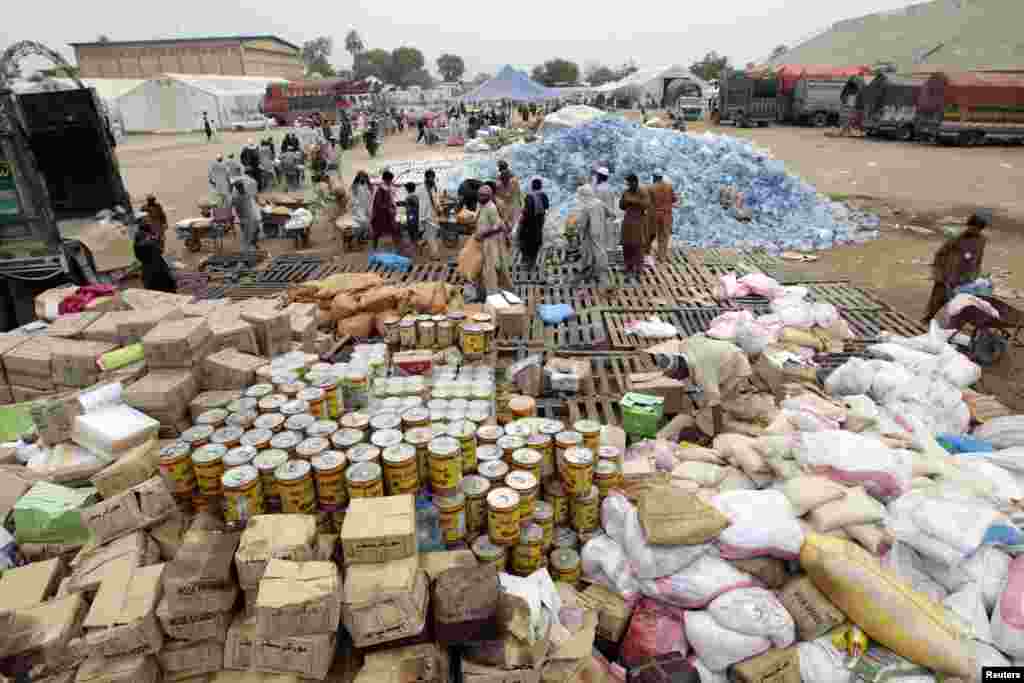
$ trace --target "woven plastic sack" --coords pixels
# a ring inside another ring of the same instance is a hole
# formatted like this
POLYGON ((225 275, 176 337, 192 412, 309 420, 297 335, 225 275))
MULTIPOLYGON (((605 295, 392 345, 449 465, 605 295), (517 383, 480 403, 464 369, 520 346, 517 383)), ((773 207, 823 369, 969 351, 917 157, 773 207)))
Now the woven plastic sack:
POLYGON ((988 503, 947 485, 909 493, 889 503, 887 524, 894 537, 910 545, 922 553, 951 566, 959 564, 980 547, 987 530, 999 517, 998 511, 988 503))
POLYGON ((803 539, 803 532, 795 516, 793 509, 785 495, 781 491, 768 490, 764 491, 732 491, 721 494, 712 499, 712 504, 731 520, 731 525, 719 536, 719 546, 724 559, 746 559, 766 556, 781 559, 795 559, 799 554, 803 539))
POLYGON ((646 658, 677 652, 685 655, 689 650, 684 627, 684 610, 643 597, 639 602, 633 612, 628 629, 622 643, 621 653, 623 661, 627 666, 634 665, 646 658))
POLYGON ((1000 651, 1017 659, 1024 657, 1024 556, 1020 556, 1011 561, 1003 590, 992 614, 991 623, 991 633, 994 644, 1000 651))
POLYGON ((802 434, 795 453, 796 459, 806 470, 826 476, 845 485, 861 484, 870 494, 883 498, 895 497, 908 490, 912 476, 912 459, 907 452, 891 449, 875 438, 844 431, 824 431, 802 434))
POLYGON ((640 584, 632 570, 628 559, 622 547, 609 536, 603 534, 595 537, 584 545, 581 552, 581 565, 583 573, 589 580, 603 585, 622 595, 634 595, 640 593, 640 584))
POLYGON ((935 601, 940 602, 948 597, 949 591, 925 571, 926 562, 919 553, 905 543, 896 542, 880 560, 882 566, 904 580, 911 588, 935 601))
POLYGON ((734 664, 771 649, 772 643, 766 638, 742 634, 723 627, 707 611, 687 612, 685 620, 686 636, 698 657, 712 670, 723 670, 734 664))
POLYGON ((829 374, 825 382, 825 389, 831 396, 865 395, 871 391, 874 378, 877 373, 877 366, 866 360, 858 358, 852 358, 829 374))
POLYGON ((756 587, 758 583, 753 576, 741 571, 729 563, 710 553, 700 557, 684 569, 670 576, 640 582, 641 591, 647 596, 669 604, 688 609, 701 609, 722 594, 741 588, 756 587))
POLYGON ((980 588, 977 583, 970 583, 959 591, 948 596, 942 601, 943 605, 961 620, 961 628, 975 639, 991 643, 992 637, 989 615, 985 607, 980 588))
POLYGON ((974 436, 986 440, 998 449, 1006 449, 1020 446, 1024 446, 1024 414, 994 418, 984 423, 973 432, 974 436))
POLYGON ((852 680, 853 674, 846 666, 846 655, 835 647, 830 636, 827 635, 812 641, 802 642, 797 645, 797 649, 800 661, 800 670, 802 683, 848 683, 852 680))
POLYGON ((728 592, 718 597, 708 605, 707 611, 721 626, 746 635, 768 638, 776 648, 784 648, 792 645, 795 639, 795 624, 792 617, 773 592, 760 588, 744 588, 728 592))

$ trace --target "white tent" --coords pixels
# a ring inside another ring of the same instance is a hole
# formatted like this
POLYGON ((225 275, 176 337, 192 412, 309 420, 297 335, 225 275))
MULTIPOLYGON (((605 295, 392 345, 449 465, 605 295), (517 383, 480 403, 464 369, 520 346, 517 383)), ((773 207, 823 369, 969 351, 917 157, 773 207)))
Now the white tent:
MULTIPOLYGON (((120 97, 146 82, 144 79, 86 78, 81 80, 86 86, 94 89, 105 107, 110 118, 112 126, 116 134, 124 131, 124 122, 118 102, 120 97)), ((72 89, 78 87, 72 79, 64 78, 48 78, 42 81, 35 82, 27 81, 16 81, 13 86, 15 92, 33 92, 72 89)))
POLYGON ((225 128, 237 123, 260 118, 260 106, 268 84, 282 80, 256 77, 165 74, 144 81, 136 87, 118 98, 117 102, 126 132, 178 132, 201 129, 205 111, 214 127, 225 128))
POLYGON ((709 86, 680 65, 674 65, 643 69, 621 80, 605 84, 595 89, 597 92, 624 96, 641 97, 650 96, 660 103, 665 93, 666 84, 675 79, 687 79, 697 82, 701 87, 702 91, 707 91, 709 86))

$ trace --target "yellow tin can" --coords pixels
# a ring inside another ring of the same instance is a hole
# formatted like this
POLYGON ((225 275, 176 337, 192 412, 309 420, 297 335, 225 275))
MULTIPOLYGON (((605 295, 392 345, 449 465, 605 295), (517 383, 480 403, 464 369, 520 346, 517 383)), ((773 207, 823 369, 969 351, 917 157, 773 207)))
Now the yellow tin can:
POLYGON ((456 493, 462 478, 462 468, 461 451, 458 441, 452 437, 441 436, 431 440, 429 447, 429 458, 431 489, 435 496, 450 497, 456 493))
POLYGON ((582 435, 574 431, 565 431, 558 433, 555 437, 555 458, 557 467, 561 467, 560 461, 565 451, 571 448, 576 448, 583 447, 583 439, 582 435))
POLYGON ((396 315, 389 315, 382 318, 383 333, 385 341, 390 345, 399 346, 401 341, 400 337, 399 324, 401 319, 396 315))
POLYGON ((540 475, 542 479, 547 479, 555 474, 554 456, 554 445, 553 438, 547 435, 539 433, 533 433, 527 437, 527 448, 534 450, 542 454, 542 458, 540 469, 540 475))
POLYGON ((196 476, 190 456, 190 445, 182 442, 177 442, 163 447, 159 454, 159 469, 162 477, 169 491, 174 495, 191 495, 197 486, 196 476))
POLYGON ((385 491, 388 496, 407 494, 416 494, 420 487, 416 448, 408 443, 398 443, 383 450, 382 454, 385 491))
POLYGON ((609 493, 614 488, 620 485, 620 472, 618 462, 607 460, 599 460, 594 467, 594 482, 597 487, 599 492, 599 496, 602 501, 609 493))
POLYGON ((479 359, 487 352, 487 339, 485 329, 480 325, 471 323, 463 324, 461 335, 461 344, 463 353, 467 358, 474 359, 479 359))
POLYGON ((561 479, 555 478, 545 481, 545 494, 547 502, 551 504, 553 513, 553 523, 556 527, 569 525, 570 519, 569 497, 568 497, 561 479))
POLYGON ((245 524, 255 515, 264 514, 264 502, 260 476, 256 468, 250 465, 241 465, 225 472, 222 476, 225 521, 232 523, 245 524))
POLYGON ((520 503, 519 494, 511 488, 504 487, 491 490, 487 496, 488 518, 488 534, 492 543, 501 546, 514 546, 520 538, 520 530, 519 517, 520 503))
POLYGON ((512 563, 513 573, 522 576, 527 576, 540 568, 543 555, 543 531, 539 525, 531 524, 521 528, 519 543, 512 548, 512 563))
POLYGON ((516 491, 520 498, 520 523, 523 527, 532 522, 535 504, 538 497, 539 481, 536 476, 529 472, 518 470, 509 472, 505 480, 506 486, 516 491))
POLYGON ((520 470, 530 472, 540 481, 543 456, 540 452, 527 448, 522 448, 513 452, 511 466, 513 470, 520 470))
POLYGON ((283 513, 314 514, 316 506, 316 496, 311 464, 307 461, 301 460, 291 460, 278 467, 275 471, 276 488, 281 499, 283 513))
POLYGON ((582 579, 582 568, 580 554, 573 548, 556 548, 550 552, 548 567, 554 581, 573 584, 577 584, 582 579))
POLYGON ((510 434, 506 434, 498 440, 497 444, 502 453, 502 460, 511 466, 513 463, 512 458, 513 452, 526 447, 526 437, 510 434))
POLYGON ((330 440, 335 449, 346 451, 363 442, 365 438, 365 433, 356 429, 346 428, 342 428, 331 435, 330 440))
POLYGON ((451 546, 464 542, 466 537, 466 505, 465 496, 458 491, 453 497, 435 497, 434 502, 439 511, 441 536, 446 545, 451 546))
POLYGON ((296 456, 295 448, 303 441, 303 434, 298 432, 286 431, 282 431, 274 436, 270 442, 270 447, 274 449, 278 449, 286 451, 290 457, 296 456))
POLYGON ((277 489, 275 474, 276 469, 288 461, 288 454, 279 450, 263 450, 256 455, 252 462, 260 474, 265 508, 269 511, 279 511, 281 506, 280 495, 277 489))
POLYGON ((345 509, 349 500, 347 483, 345 473, 348 463, 345 454, 338 451, 326 451, 313 457, 310 461, 313 469, 319 510, 323 512, 337 512, 345 509))
POLYGON ((306 460, 311 460, 321 454, 329 450, 331 445, 328 439, 321 437, 309 437, 300 442, 295 448, 295 453, 296 457, 306 460))
POLYGON ((594 453, 597 453, 600 447, 601 424, 593 420, 580 420, 573 424, 574 431, 580 434, 583 439, 583 446, 589 449, 594 453))
POLYGON ((477 474, 465 475, 461 483, 461 492, 465 496, 466 506, 466 526, 468 535, 473 536, 480 533, 485 533, 487 529, 487 519, 486 496, 491 487, 490 481, 477 474))
POLYGON ((222 445, 208 444, 193 452, 191 456, 200 495, 208 496, 222 496, 222 483, 221 479, 224 473, 224 467, 223 458, 228 449, 222 445))
POLYGON ((535 502, 534 511, 534 523, 541 527, 544 533, 544 546, 545 550, 551 547, 553 541, 554 527, 553 506, 547 501, 539 500, 535 502))
POLYGON ((349 499, 360 498, 380 497, 384 496, 383 475, 381 466, 375 462, 362 462, 348 466, 345 475, 348 483, 349 499))
POLYGON ((462 463, 462 470, 463 474, 468 474, 476 471, 478 466, 477 459, 476 426, 471 422, 464 420, 450 423, 448 429, 448 435, 454 438, 458 441, 460 448, 462 463))
POLYGON ((492 445, 497 444, 498 440, 505 434, 504 430, 501 426, 495 425, 483 425, 477 428, 477 440, 480 445, 492 445))
POLYGON ((327 414, 325 410, 326 396, 326 392, 322 389, 314 387, 310 387, 299 392, 298 399, 305 401, 308 405, 308 410, 310 414, 319 419, 327 414))
POLYGON ((437 346, 442 349, 455 345, 455 337, 453 324, 448 319, 440 322, 436 323, 437 346))
POLYGON ((374 463, 381 466, 381 449, 371 444, 360 443, 350 449, 347 453, 348 460, 353 464, 366 463, 374 463))
POLYGON ((407 409, 402 415, 402 425, 406 431, 417 428, 429 427, 430 421, 430 413, 428 409, 422 406, 418 406, 407 409))
POLYGON ((274 435, 270 430, 262 429, 253 429, 244 433, 240 440, 241 445, 251 446, 260 451, 270 448, 270 442, 274 435))
POLYGON ((493 565, 499 573, 507 571, 507 551, 505 547, 493 544, 488 535, 484 534, 476 538, 470 546, 478 562, 482 565, 493 565))
POLYGON ((320 417, 324 417, 336 420, 341 413, 342 398, 338 380, 334 377, 328 375, 321 378, 314 386, 324 392, 324 414, 320 417))
POLYGON ((371 437, 371 443, 382 450, 399 444, 403 442, 404 436, 400 430, 396 429, 382 429, 373 433, 371 437))
POLYGON ((418 322, 417 330, 419 341, 419 348, 430 349, 435 347, 437 340, 437 327, 434 322, 430 320, 418 322))
POLYGON ((502 460, 489 460, 479 463, 478 468, 478 473, 490 481, 492 487, 499 487, 504 485, 504 481, 510 470, 509 466, 502 460))
POLYGON ((370 423, 370 417, 365 413, 357 411, 347 413, 341 417, 340 424, 343 429, 354 429, 365 433, 368 431, 370 423))
POLYGON ((590 491, 584 496, 571 499, 572 527, 581 534, 596 530, 600 524, 599 511, 599 494, 596 486, 592 486, 590 491))
POLYGON ((579 497, 588 494, 593 483, 594 459, 592 451, 585 448, 570 448, 565 450, 560 461, 560 473, 567 495, 571 498, 579 497))
POLYGON ((399 334, 401 347, 405 349, 414 349, 417 347, 416 324, 414 319, 410 318, 404 318, 399 324, 399 334))
POLYGON ((418 477, 421 488, 425 488, 431 482, 430 473, 429 446, 434 437, 434 433, 431 427, 418 427, 406 431, 404 438, 406 442, 413 446, 416 450, 416 455, 418 471, 418 477))
POLYGON ((604 460, 613 462, 621 467, 623 459, 623 451, 619 447, 613 446, 601 446, 597 451, 597 456, 599 461, 604 460))

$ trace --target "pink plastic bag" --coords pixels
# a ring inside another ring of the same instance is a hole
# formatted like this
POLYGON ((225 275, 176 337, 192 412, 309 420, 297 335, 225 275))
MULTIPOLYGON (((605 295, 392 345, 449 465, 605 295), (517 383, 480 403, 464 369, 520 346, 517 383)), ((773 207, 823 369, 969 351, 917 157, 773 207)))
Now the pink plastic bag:
POLYGON ((632 616, 628 630, 624 638, 621 651, 623 662, 628 666, 634 665, 646 658, 676 652, 686 655, 689 649, 685 634, 684 612, 682 608, 675 607, 644 598, 639 603, 632 616))
POLYGON ((741 323, 751 323, 755 320, 753 315, 750 311, 744 310, 723 313, 712 321, 707 332, 707 335, 714 338, 724 340, 732 340, 736 338, 737 329, 741 323))
POLYGON ((746 287, 751 293, 769 298, 774 298, 782 294, 784 290, 782 286, 774 279, 762 273, 753 273, 744 276, 738 280, 738 284, 742 287, 746 287))

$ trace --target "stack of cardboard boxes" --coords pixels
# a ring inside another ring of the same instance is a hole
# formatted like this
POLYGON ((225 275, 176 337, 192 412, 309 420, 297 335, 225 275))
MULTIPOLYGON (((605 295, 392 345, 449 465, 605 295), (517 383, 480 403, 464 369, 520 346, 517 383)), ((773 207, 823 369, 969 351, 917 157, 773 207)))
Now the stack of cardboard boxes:
POLYGON ((152 371, 125 388, 122 397, 125 403, 159 420, 161 437, 173 438, 191 426, 189 415, 189 404, 199 393, 199 383, 194 372, 188 369, 152 371))
POLYGON ((256 383, 256 371, 267 362, 262 357, 238 351, 233 348, 225 348, 206 357, 203 366, 202 381, 204 390, 211 390, 244 389, 256 383))
POLYGON ((241 312, 241 319, 251 325, 256 337, 260 355, 270 358, 292 350, 292 339, 291 316, 287 309, 278 309, 275 303, 259 300, 241 312))

